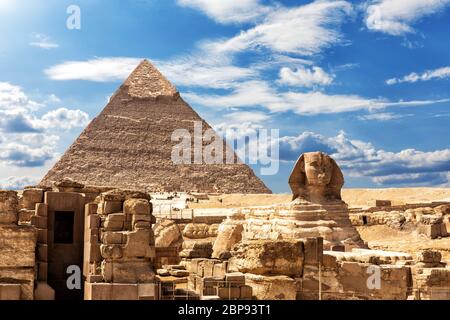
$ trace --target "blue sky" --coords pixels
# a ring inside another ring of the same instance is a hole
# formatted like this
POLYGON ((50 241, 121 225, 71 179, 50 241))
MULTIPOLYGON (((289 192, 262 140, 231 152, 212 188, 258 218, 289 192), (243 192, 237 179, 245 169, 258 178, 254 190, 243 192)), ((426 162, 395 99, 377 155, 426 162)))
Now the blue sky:
POLYGON ((277 175, 261 177, 274 192, 288 192, 287 177, 295 160, 302 152, 320 150, 330 153, 344 170, 347 187, 446 186, 450 185, 450 92, 450 33, 450 0, 374 0, 360 1, 156 0, 124 1, 0 0, 0 187, 15 188, 38 182, 90 120, 100 112, 110 96, 142 58, 148 58, 176 85, 182 96, 201 116, 218 129, 229 126, 251 130, 274 128, 280 130, 280 170, 277 175), (78 5, 81 13, 81 30, 71 30, 65 25, 69 15, 66 11, 70 5, 78 5))

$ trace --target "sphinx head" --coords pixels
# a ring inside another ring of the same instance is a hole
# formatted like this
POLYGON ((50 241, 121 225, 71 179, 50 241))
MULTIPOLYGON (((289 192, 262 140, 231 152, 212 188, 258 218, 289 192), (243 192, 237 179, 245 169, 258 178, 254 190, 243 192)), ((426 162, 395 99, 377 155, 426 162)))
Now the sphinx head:
POLYGON ((306 179, 306 183, 313 186, 325 186, 329 184, 331 180, 333 172, 333 163, 331 158, 327 155, 323 153, 319 152, 304 153, 304 171, 306 179))
POLYGON ((326 154, 321 152, 310 152, 304 154, 300 157, 295 165, 289 180, 289 184, 293 193, 293 199, 299 198, 306 201, 321 202, 335 200, 341 200, 341 189, 344 182, 343 176, 341 171, 334 160, 326 154))

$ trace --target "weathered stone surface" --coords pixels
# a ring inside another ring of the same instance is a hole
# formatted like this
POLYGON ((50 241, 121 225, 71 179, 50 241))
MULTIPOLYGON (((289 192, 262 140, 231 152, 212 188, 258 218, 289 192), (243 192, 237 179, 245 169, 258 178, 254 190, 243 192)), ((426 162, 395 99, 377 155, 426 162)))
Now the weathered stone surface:
POLYGON ((125 214, 134 215, 150 215, 151 213, 151 205, 148 200, 142 199, 129 199, 124 202, 124 212, 125 214))
MULTIPOLYGON (((219 226, 218 230, 218 234, 213 246, 213 250, 212 257, 215 258, 220 258, 224 252, 229 252, 234 245, 239 242, 242 238, 243 227, 242 222, 237 222, 228 218, 226 221, 219 226)), ((223 258, 226 256, 222 256, 223 258)))
POLYGON ((246 284, 252 288, 252 295, 258 300, 295 300, 296 298, 297 289, 296 284, 294 279, 286 276, 267 276, 257 275, 248 273, 244 275, 246 284))
POLYGON ((23 191, 21 201, 22 207, 23 209, 34 210, 37 203, 41 203, 43 202, 44 192, 42 189, 27 189, 23 191))
POLYGON ((420 262, 440 262, 442 257, 440 252, 438 251, 428 250, 424 250, 418 253, 418 255, 417 260, 420 262))
POLYGON ((183 236, 190 239, 202 239, 206 238, 213 237, 216 235, 212 233, 210 235, 210 225, 202 223, 188 223, 183 230, 183 236))
POLYGON ((34 228, 26 226, 4 226, 0 225, 0 267, 18 268, 29 267, 34 268, 35 260, 35 252, 37 236, 34 228))
POLYGON ((18 220, 18 205, 19 207, 18 201, 17 192, 11 191, 0 191, 0 224, 17 224, 18 220))
POLYGON ((5 300, 20 300, 21 294, 21 288, 20 284, 6 284, 0 283, 0 301, 5 300))
POLYGON ((303 242, 299 241, 282 241, 260 240, 253 241, 244 241, 235 245, 231 253, 232 257, 229 261, 229 270, 234 270, 246 273, 250 273, 264 275, 300 275, 302 271, 304 259, 304 251, 303 242))
POLYGON ((192 241, 184 241, 183 244, 183 249, 179 254, 180 257, 185 258, 210 258, 212 253, 212 242, 203 240, 199 241, 194 241, 190 240, 192 241))
MULTIPOLYGON (((202 121, 204 131, 212 128, 203 121, 195 111, 180 98, 178 93, 158 71, 147 61, 143 61, 112 97, 101 114, 94 119, 39 184, 50 185, 64 177, 69 177, 87 185, 97 185, 148 191, 188 191, 239 193, 270 193, 270 191, 248 166, 240 161, 234 164, 227 164, 225 152, 221 164, 205 164, 195 165, 173 163, 172 156, 173 147, 177 144, 172 141, 172 134, 177 129, 186 129, 193 137, 194 131, 194 121, 202 121)), ((238 158, 222 139, 224 146, 234 159, 238 158)))
POLYGON ((150 283, 154 281, 154 273, 151 264, 151 262, 143 260, 127 261, 106 261, 104 260, 101 265, 102 273, 103 277, 106 282, 127 283, 150 283))
POLYGON ((153 229, 155 236, 155 247, 168 247, 173 244, 177 244, 181 239, 181 233, 178 226, 174 221, 170 220, 162 220, 156 224, 153 229))
POLYGON ((297 161, 289 179, 289 184, 293 193, 293 200, 297 199, 317 203, 322 203, 332 201, 341 201, 341 189, 344 183, 344 178, 340 169, 332 158, 321 152, 309 152, 302 155, 297 161))

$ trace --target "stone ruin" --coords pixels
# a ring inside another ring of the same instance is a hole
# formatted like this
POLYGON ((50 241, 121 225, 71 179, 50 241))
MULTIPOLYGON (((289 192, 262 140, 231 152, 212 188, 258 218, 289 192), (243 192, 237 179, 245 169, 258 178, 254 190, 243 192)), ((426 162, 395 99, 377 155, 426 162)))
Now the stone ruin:
POLYGON ((289 179, 289 184, 293 192, 293 199, 290 203, 264 207, 244 208, 237 211, 219 227, 218 241, 214 245, 213 257, 218 257, 225 251, 230 250, 235 243, 241 240, 269 239, 273 240, 304 239, 312 237, 323 237, 324 249, 340 251, 352 248, 361 248, 366 247, 357 231, 350 221, 348 206, 341 199, 340 193, 344 180, 341 170, 329 156, 323 153, 316 152, 303 154, 296 163, 289 179))
MULTIPOLYGON (((285 204, 240 209, 220 224, 214 217, 178 222, 165 219, 157 220, 152 214, 151 196, 147 193, 102 187, 89 187, 66 178, 49 187, 28 187, 20 193, 9 191, 0 191, 0 298, 18 300, 85 299, 102 300, 191 299, 215 300, 222 299, 241 300, 260 299, 449 299, 450 269, 443 261, 440 253, 432 250, 419 251, 414 255, 398 252, 371 250, 362 242, 358 232, 351 224, 346 204, 340 198, 340 188, 343 183, 342 172, 330 157, 322 153, 308 153, 299 158, 289 181, 293 191, 293 200, 285 204), (69 266, 79 266, 82 273, 82 290, 70 290, 67 286, 69 266), (380 288, 373 288, 368 285, 368 278, 375 267, 380 273, 380 288)), ((432 212, 442 211, 445 217, 445 206, 436 206, 432 212)), ((415 212, 415 219, 422 221, 424 217, 415 212)))
POLYGON ((372 250, 362 240, 355 226, 385 224, 397 229, 412 228, 431 238, 449 236, 449 204, 433 203, 428 208, 418 205, 391 206, 389 201, 377 201, 375 207, 350 210, 340 196, 344 180, 342 172, 332 158, 321 152, 306 153, 298 159, 289 178, 293 198, 287 203, 237 209, 224 222, 222 217, 204 217, 187 221, 156 220, 153 214, 149 191, 246 192, 266 193, 270 192, 245 164, 221 165, 174 165, 170 160, 170 133, 189 122, 203 121, 179 96, 178 91, 147 61, 143 61, 118 90, 105 109, 85 130, 38 186, 25 188, 22 192, 0 191, 0 300, 42 300, 65 299, 120 300, 176 299, 231 300, 265 299, 450 299, 450 269, 437 251, 425 250, 412 255, 406 253, 372 250), (368 276, 374 269, 380 271, 380 289, 368 286, 368 276), (73 290, 66 285, 71 272, 75 277, 78 271, 81 290, 73 290))

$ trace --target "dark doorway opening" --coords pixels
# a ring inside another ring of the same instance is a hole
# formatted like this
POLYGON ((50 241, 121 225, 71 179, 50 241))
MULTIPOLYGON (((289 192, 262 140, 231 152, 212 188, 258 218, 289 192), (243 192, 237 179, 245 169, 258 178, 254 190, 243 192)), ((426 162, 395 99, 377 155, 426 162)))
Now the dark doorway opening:
POLYGON ((55 214, 54 242, 56 244, 72 244, 74 241, 74 217, 75 213, 72 211, 56 211, 55 214))
POLYGON ((363 225, 367 225, 368 221, 367 220, 367 216, 362 216, 363 221, 363 225))

